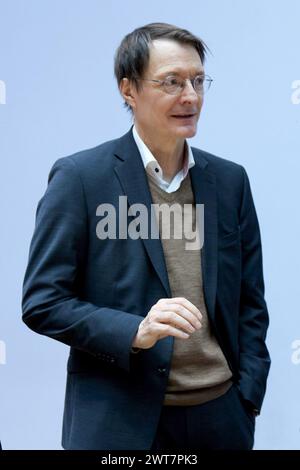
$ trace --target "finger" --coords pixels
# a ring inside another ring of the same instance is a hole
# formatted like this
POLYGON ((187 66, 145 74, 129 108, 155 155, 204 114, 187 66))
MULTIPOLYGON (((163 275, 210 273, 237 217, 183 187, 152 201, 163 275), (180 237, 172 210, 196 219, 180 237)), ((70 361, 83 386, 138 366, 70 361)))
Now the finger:
POLYGON ((173 336, 182 339, 187 339, 191 336, 189 334, 184 332, 181 330, 174 327, 170 325, 166 325, 162 323, 158 323, 155 325, 155 329, 158 334, 158 338, 161 339, 168 336, 173 336))
POLYGON ((177 303, 184 306, 186 308, 190 311, 195 315, 197 316, 200 321, 202 317, 202 313, 200 311, 194 304, 184 297, 175 297, 170 299, 172 302, 173 303, 177 303))
POLYGON ((196 329, 198 329, 201 327, 201 323, 198 316, 197 316, 185 307, 184 306, 177 303, 173 303, 169 302, 171 303, 166 303, 160 306, 158 310, 158 306, 155 310, 165 312, 162 314, 166 314, 166 312, 173 312, 177 315, 188 321, 191 326, 196 329))
MULTIPOLYGON (((156 322, 167 324, 175 327, 179 329, 179 328, 190 334, 194 332, 196 328, 198 329, 199 327, 194 326, 190 323, 189 319, 183 318, 185 317, 173 311, 163 310, 156 310, 154 315, 152 315, 153 320, 156 322)), ((187 316, 189 315, 193 316, 187 312, 187 316)), ((195 319, 195 317, 192 318, 195 319)))
POLYGON ((187 299, 183 297, 175 297, 173 298, 161 299, 157 302, 156 306, 160 306, 159 307, 168 305, 173 304, 183 307, 194 316, 196 316, 197 320, 201 320, 202 319, 202 315, 199 309, 191 302, 187 299))

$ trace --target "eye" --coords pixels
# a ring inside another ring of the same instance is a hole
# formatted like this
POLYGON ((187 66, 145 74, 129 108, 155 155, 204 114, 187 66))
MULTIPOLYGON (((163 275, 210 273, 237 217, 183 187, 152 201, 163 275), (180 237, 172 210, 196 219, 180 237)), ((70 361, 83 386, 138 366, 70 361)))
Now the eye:
POLYGON ((164 81, 167 86, 176 86, 180 85, 181 82, 180 81, 178 78, 170 76, 171 77, 166 77, 166 79, 164 81))
POLYGON ((198 86, 202 86, 204 82, 205 78, 204 76, 200 75, 198 77, 197 75, 194 79, 196 87, 198 84, 198 86))

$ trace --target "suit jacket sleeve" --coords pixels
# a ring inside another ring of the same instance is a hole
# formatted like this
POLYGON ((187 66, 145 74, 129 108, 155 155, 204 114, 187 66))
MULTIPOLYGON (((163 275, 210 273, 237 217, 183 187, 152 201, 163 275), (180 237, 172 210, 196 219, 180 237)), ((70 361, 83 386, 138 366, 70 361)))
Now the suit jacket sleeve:
POLYGON ((108 308, 103 298, 103 306, 94 305, 80 298, 79 272, 84 273, 85 253, 88 242, 88 217, 84 189, 76 164, 72 159, 67 157, 56 161, 50 173, 46 193, 38 204, 35 229, 30 249, 29 260, 23 286, 23 320, 33 330, 100 358, 104 357, 125 370, 130 370, 130 353, 132 341, 143 317, 126 312, 108 308))
POLYGON ((240 212, 240 229, 242 249, 242 277, 240 307, 239 334, 240 358, 240 375, 239 386, 242 396, 253 404, 259 411, 261 406, 265 392, 267 377, 270 365, 270 359, 265 342, 269 319, 266 303, 264 299, 264 283, 263 276, 261 243, 259 226, 253 201, 248 176, 243 168, 243 194, 240 212))

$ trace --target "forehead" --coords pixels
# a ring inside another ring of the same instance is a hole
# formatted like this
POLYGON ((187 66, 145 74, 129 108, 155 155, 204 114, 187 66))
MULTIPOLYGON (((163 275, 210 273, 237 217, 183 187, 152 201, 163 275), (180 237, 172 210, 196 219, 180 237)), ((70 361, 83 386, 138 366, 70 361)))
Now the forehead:
POLYGON ((148 68, 147 72, 149 72, 161 75, 172 72, 182 73, 189 72, 203 72, 204 69, 199 55, 197 51, 193 46, 179 43, 173 40, 165 39, 158 39, 153 41, 149 49, 150 54, 148 68))

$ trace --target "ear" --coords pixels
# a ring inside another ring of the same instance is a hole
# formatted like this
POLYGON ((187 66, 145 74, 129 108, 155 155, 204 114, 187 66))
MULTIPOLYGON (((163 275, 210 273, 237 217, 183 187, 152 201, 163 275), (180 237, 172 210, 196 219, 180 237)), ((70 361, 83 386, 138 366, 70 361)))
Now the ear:
POLYGON ((128 105, 130 105, 133 110, 135 109, 136 105, 135 99, 136 91, 135 87, 134 86, 128 79, 129 78, 123 78, 120 83, 119 89, 121 94, 128 105))

